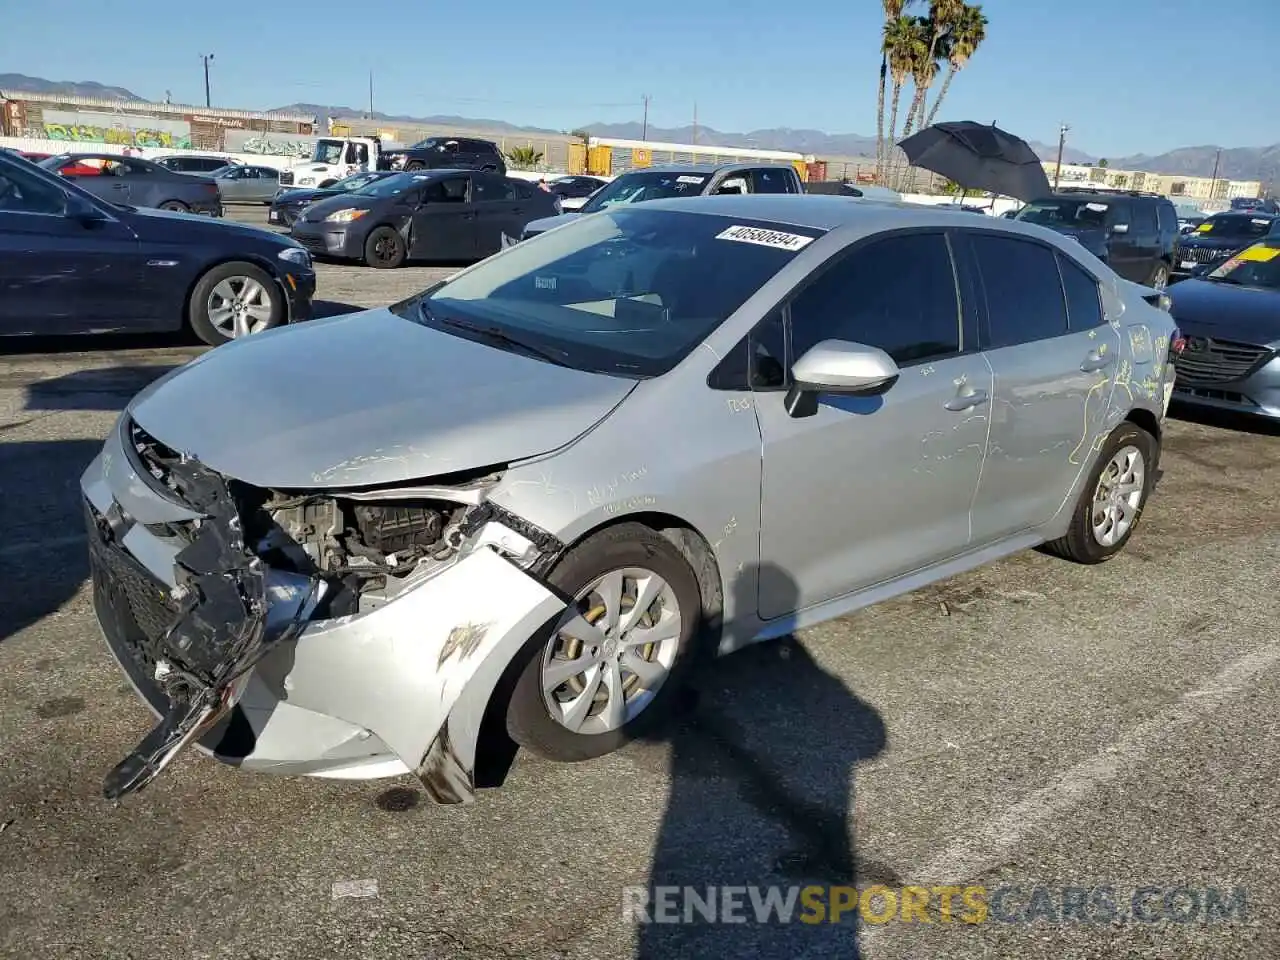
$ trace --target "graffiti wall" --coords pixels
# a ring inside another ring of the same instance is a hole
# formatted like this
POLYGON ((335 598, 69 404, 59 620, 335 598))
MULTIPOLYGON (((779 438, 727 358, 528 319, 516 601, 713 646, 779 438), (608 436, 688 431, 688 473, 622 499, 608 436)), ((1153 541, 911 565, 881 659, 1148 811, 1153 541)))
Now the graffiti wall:
POLYGON ((165 119, 88 111, 64 111, 44 109, 42 113, 42 135, 47 139, 80 143, 102 143, 173 149, 187 149, 191 147, 191 134, 189 122, 181 119, 165 119))
POLYGON ((224 149, 231 153, 297 157, 301 159, 310 157, 315 140, 314 136, 276 132, 266 132, 246 130, 225 130, 224 135, 224 149))

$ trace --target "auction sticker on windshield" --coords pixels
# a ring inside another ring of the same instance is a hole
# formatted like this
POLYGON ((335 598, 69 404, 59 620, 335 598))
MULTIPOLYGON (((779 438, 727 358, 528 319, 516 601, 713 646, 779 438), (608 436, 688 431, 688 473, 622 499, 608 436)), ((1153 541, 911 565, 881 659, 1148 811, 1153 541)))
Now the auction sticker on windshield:
POLYGON ((798 251, 812 242, 813 238, 796 234, 742 225, 734 225, 717 234, 716 239, 729 240, 754 244, 792 251, 798 251))
POLYGON ((701 185, 705 180, 706 177, 689 175, 681 175, 676 178, 676 183, 701 185))
POLYGON ((1243 262, 1268 262, 1280 255, 1280 247, 1274 247, 1262 245, 1255 245, 1240 252, 1234 259, 1243 262))

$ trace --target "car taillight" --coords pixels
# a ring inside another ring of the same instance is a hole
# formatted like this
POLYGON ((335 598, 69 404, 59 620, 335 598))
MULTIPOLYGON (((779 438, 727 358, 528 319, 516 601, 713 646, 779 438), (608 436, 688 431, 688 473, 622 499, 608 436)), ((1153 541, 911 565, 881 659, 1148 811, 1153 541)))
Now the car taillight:
POLYGON ((1180 330, 1175 329, 1170 341, 1170 352, 1172 356, 1180 355, 1185 350, 1187 341, 1185 337, 1180 330))

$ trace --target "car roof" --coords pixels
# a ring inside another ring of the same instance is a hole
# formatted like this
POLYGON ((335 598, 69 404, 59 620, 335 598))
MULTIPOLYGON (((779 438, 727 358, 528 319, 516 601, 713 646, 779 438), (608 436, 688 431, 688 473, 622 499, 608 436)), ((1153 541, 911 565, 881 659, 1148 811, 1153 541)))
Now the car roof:
POLYGON ((994 217, 957 217, 955 211, 930 205, 830 195, 730 194, 650 200, 636 206, 644 210, 664 210, 756 220, 826 231, 848 227, 867 234, 911 227, 953 229, 967 224, 971 227, 1041 239, 1063 249, 1065 242, 1061 234, 1040 225, 994 217))
POLYGON ((762 168, 795 169, 790 164, 773 161, 764 160, 755 162, 743 161, 722 164, 693 162, 685 163, 675 163, 633 168, 624 172, 621 176, 631 173, 693 173, 710 174, 762 168))

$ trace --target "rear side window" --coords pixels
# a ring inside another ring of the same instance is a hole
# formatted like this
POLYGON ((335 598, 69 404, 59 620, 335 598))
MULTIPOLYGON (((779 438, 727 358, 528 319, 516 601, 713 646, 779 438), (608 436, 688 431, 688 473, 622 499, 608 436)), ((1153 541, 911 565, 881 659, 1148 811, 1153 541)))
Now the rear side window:
POLYGON ((1143 202, 1139 201, 1132 205, 1130 229, 1135 232, 1148 233, 1153 233, 1158 230, 1155 210, 1156 204, 1152 202, 1143 202))
POLYGON ((534 195, 534 188, 529 184, 523 181, 508 181, 517 199, 531 199, 534 195))
POLYGON ((1069 330, 1074 331, 1082 331, 1096 328, 1104 323, 1099 286, 1092 276, 1068 257, 1059 253, 1057 257, 1067 308, 1069 330))
POLYGON ((1170 203, 1157 202, 1157 214, 1160 230, 1166 232, 1177 230, 1177 220, 1176 211, 1170 203))
POLYGON ((752 193, 778 194, 794 193, 793 179, 789 171, 777 169, 757 169, 751 171, 752 187, 752 193))
POLYGON ((822 339, 841 339, 881 348, 902 366, 960 352, 960 319, 955 279, 948 243, 942 233, 900 235, 876 240, 843 256, 796 296, 790 307, 793 357, 798 358, 822 339))
POLYGON ((1010 237, 976 234, 971 237, 972 248, 985 301, 987 316, 983 340, 984 349, 995 349, 1062 336, 1068 332, 1067 313, 1055 252, 1035 242, 1010 237))
POLYGON ((0 213, 12 212, 34 214, 62 214, 66 204, 66 195, 55 186, 21 169, 15 164, 2 164, 0 168, 0 213))

